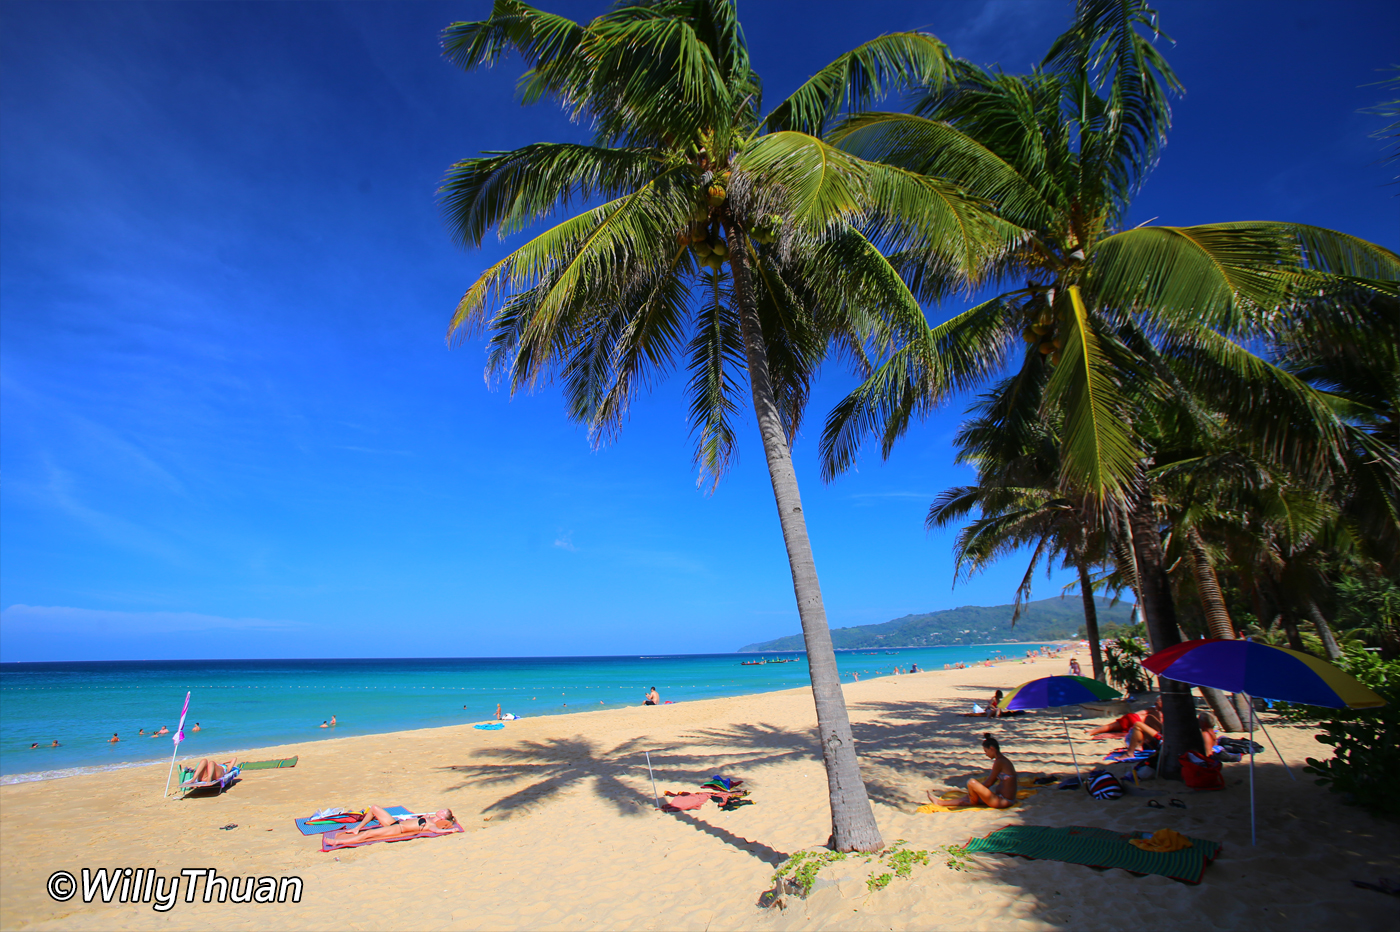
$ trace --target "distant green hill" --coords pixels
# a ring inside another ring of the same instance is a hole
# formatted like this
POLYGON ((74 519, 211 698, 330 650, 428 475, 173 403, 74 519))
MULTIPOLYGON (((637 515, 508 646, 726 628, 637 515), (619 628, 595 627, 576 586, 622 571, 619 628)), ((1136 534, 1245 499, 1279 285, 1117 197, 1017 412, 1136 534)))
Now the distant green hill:
MULTIPOLYGON (((1013 629, 1010 624, 1014 606, 966 606, 927 614, 911 615, 880 624, 834 629, 831 634, 836 649, 915 647, 978 644, 1014 641, 1049 641, 1083 636, 1083 600, 1075 597, 1053 598, 1028 603, 1013 629)), ((1099 625, 1115 624, 1126 625, 1131 622, 1132 605, 1123 601, 1111 607, 1111 599, 1097 598, 1099 625)), ((806 649, 799 634, 741 647, 740 653, 806 649)))

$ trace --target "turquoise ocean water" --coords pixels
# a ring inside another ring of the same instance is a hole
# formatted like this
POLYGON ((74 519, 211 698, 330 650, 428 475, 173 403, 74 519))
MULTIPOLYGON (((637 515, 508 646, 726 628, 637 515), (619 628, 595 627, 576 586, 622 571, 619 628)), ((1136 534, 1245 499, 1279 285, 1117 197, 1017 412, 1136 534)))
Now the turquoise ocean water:
MULTIPOLYGON (((789 663, 741 666, 755 654, 551 658, 142 661, 0 664, 0 782, 15 782, 168 760, 173 748, 170 736, 142 737, 164 726, 174 732, 187 689, 192 695, 181 759, 295 742, 476 722, 493 717, 497 708, 525 717, 640 705, 648 688, 655 685, 663 699, 679 702, 787 689, 809 684, 805 654, 785 652, 761 656, 796 659, 789 663), (339 720, 335 729, 317 727, 333 715, 339 720), (189 730, 196 721, 203 727, 198 734, 189 730), (122 741, 107 743, 115 731, 122 741)), ((857 671, 863 679, 890 674, 895 666, 941 670, 944 664, 979 661, 1003 653, 1018 658, 1038 643, 924 648, 874 652, 837 652, 843 682, 857 671)))

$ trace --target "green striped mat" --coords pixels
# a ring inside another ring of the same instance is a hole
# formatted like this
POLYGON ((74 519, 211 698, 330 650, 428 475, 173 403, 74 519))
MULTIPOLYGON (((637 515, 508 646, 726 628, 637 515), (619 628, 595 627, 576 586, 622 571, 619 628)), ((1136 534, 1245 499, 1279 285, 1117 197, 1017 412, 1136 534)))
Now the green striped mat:
POLYGON ((1037 859, 1048 859, 1102 868, 1120 868, 1139 874, 1158 874, 1190 884, 1200 883, 1206 866, 1217 857, 1222 847, 1220 843, 1192 837, 1193 846, 1176 852, 1164 853, 1144 851, 1128 843, 1129 838, 1146 837, 1140 833, 1122 833, 1099 828, 1077 826, 1057 827, 1026 825, 1009 825, 984 837, 971 839, 966 846, 969 853, 1002 853, 1037 859))
POLYGON ((245 771, 250 770, 275 769, 295 767, 300 757, 292 757, 294 758, 261 761, 245 762, 240 764, 241 769, 245 771))

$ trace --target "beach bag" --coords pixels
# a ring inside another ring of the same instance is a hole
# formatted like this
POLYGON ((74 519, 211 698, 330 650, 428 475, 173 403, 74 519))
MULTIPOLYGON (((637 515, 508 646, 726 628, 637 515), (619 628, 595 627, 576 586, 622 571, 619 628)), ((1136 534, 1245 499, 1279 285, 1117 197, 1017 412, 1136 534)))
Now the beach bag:
POLYGON ((1088 774, 1088 791, 1095 799, 1116 799, 1123 796, 1124 790, 1121 782, 1108 771, 1096 770, 1088 774))
POLYGON ((1188 787, 1197 790, 1216 790, 1225 788, 1221 765, 1219 762, 1207 759, 1194 752, 1189 752, 1179 757, 1183 779, 1188 787))

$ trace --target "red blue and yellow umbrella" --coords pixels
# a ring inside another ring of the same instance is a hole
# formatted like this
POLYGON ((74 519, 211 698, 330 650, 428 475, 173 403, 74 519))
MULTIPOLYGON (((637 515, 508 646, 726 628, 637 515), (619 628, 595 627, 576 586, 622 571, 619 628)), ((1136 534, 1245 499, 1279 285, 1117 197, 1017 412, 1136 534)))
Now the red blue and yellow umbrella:
MULTIPOLYGON (((1036 679, 1022 684, 1005 696, 998 705, 1003 710, 1054 708, 1122 697, 1120 692, 1094 679, 1070 675, 1056 675, 1036 679)), ((1069 744, 1077 775, 1079 769, 1066 717, 1064 723, 1066 738, 1069 744)), ((1080 785, 1085 786, 1081 776, 1080 785)))
POLYGON ((1022 684, 1003 698, 999 705, 1003 710, 1034 709, 1052 708, 1118 698, 1122 696, 1121 692, 1098 681, 1087 677, 1067 675, 1055 675, 1036 679, 1022 684))
POLYGON ((1142 661, 1142 665, 1156 674, 1190 685, 1210 687, 1272 700, 1334 708, 1371 708, 1385 705, 1385 700, 1355 679, 1331 664, 1311 655, 1247 640, 1201 639, 1184 642, 1156 653, 1142 661))

